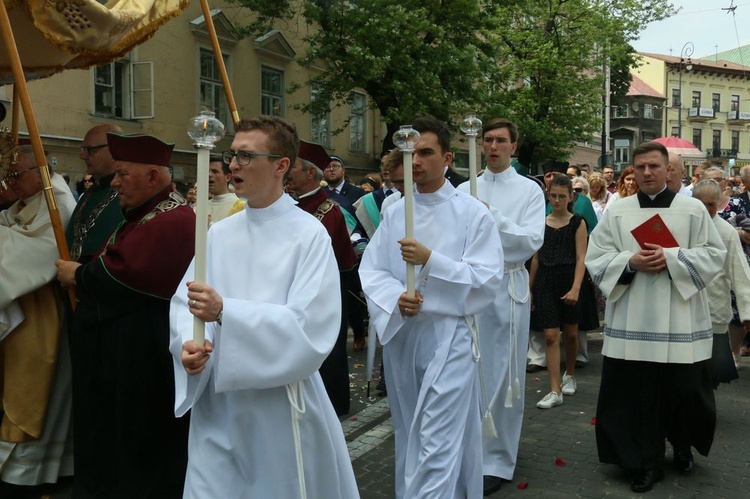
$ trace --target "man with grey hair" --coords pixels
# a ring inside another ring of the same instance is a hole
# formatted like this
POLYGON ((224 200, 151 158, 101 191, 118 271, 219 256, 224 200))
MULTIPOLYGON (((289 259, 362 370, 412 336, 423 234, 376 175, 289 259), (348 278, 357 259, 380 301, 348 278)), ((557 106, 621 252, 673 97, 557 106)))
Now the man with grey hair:
POLYGON ((730 291, 734 292, 737 314, 742 322, 750 320, 750 267, 743 251, 737 229, 717 215, 718 207, 722 200, 723 194, 719 185, 714 180, 702 180, 694 187, 693 196, 705 205, 727 250, 727 255, 722 269, 707 287, 713 332, 713 346, 712 361, 715 387, 721 382, 727 382, 738 378, 735 364, 732 359, 728 332, 729 324, 733 317, 730 295, 730 291))
MULTIPOLYGON (((746 257, 750 258, 750 232, 741 228, 740 219, 750 217, 750 165, 746 165, 740 169, 740 178, 745 188, 744 192, 738 195, 730 197, 727 205, 725 209, 718 212, 719 216, 737 228, 738 234, 742 243, 744 252, 746 257)), ((735 315, 730 323, 729 328, 730 342, 732 346, 733 353, 737 356, 746 356, 750 355, 750 332, 746 333, 743 324, 735 313, 735 315)))
POLYGON ((341 290, 342 312, 339 333, 335 346, 320 368, 320 372, 324 385, 338 416, 346 415, 349 411, 350 401, 348 363, 346 347, 348 329, 345 315, 348 308, 348 283, 350 279, 350 273, 358 262, 352 246, 343 213, 338 204, 321 188, 320 183, 323 177, 323 172, 315 164, 301 157, 307 150, 301 141, 299 156, 287 173, 287 187, 297 195, 298 207, 316 217, 325 227, 330 237, 333 250, 339 269, 341 290))
POLYGON ((691 192, 686 188, 682 182, 684 174, 684 162, 680 154, 677 153, 668 149, 669 153, 669 163, 672 168, 667 179, 667 186, 670 190, 679 194, 690 196, 691 192))
MULTIPOLYGON (((67 321, 59 288, 55 282, 55 261, 58 251, 37 162, 29 145, 21 145, 17 162, 12 162, 3 182, 17 200, 8 209, 0 212, 0 311, 18 317, 0 328, 5 330, 0 345, 0 378, 3 382, 2 412, 0 419, 0 497, 36 497, 49 492, 41 489, 44 485, 57 483, 59 478, 73 475, 71 377, 67 321), (17 314, 19 305, 24 314, 17 314)), ((63 225, 67 224, 75 206, 75 200, 63 178, 50 172, 52 188, 63 225)))

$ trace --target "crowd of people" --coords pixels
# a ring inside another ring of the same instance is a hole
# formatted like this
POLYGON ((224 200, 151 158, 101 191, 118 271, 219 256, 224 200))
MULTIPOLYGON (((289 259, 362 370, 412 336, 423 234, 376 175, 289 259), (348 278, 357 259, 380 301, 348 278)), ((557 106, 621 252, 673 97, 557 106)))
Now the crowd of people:
POLYGON ((477 497, 496 493, 515 473, 524 414, 525 372, 547 371, 550 391, 535 405, 550 411, 578 391, 575 372, 588 364, 587 333, 603 326, 603 365, 596 419, 598 459, 630 471, 632 492, 646 492, 662 479, 667 440, 678 472, 691 473, 694 449, 707 456, 716 424, 714 389, 737 378, 741 356, 750 354, 750 200, 750 167, 741 168, 738 182, 713 165, 702 165, 686 186, 682 159, 654 141, 638 145, 623 172, 551 162, 543 178, 522 176, 510 165, 521 133, 509 119, 490 119, 482 129, 481 146, 486 165, 476 180, 475 198, 467 179, 454 171, 450 128, 432 117, 415 118, 411 126, 420 133, 413 155, 413 236, 407 238, 403 151, 396 149, 383 156, 380 173, 366 175, 357 186, 348 181, 344 161, 299 138, 294 125, 279 117, 261 116, 238 122, 229 151, 210 156, 206 282, 194 279, 195 191, 182 195, 171 179, 172 144, 148 135, 126 135, 115 125, 97 125, 84 136, 80 150, 88 181, 74 189, 57 173, 50 175, 71 257, 57 260, 57 245, 38 166, 30 146, 20 145, 0 186, 0 357, 4 382, 0 426, 0 497, 39 497, 73 476, 73 497, 216 497, 353 498, 360 497, 339 419, 351 411, 347 343, 350 329, 355 352, 377 340, 382 344, 381 391, 387 392, 395 434, 395 497, 477 497), (193 340, 194 320, 205 322, 205 340, 193 340), (407 289, 409 267, 414 269, 414 292, 407 289))

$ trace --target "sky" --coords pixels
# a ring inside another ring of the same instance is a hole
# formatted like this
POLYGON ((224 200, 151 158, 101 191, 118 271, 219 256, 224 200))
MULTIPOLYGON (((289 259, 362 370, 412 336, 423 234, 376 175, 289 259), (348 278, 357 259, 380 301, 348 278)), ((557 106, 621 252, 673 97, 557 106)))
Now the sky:
POLYGON ((641 32, 640 39, 633 44, 637 51, 672 55, 678 57, 685 43, 692 42, 695 46, 693 57, 705 57, 743 45, 750 44, 750 30, 746 30, 750 22, 750 0, 672 0, 672 4, 682 8, 679 13, 665 20, 651 23, 641 32), (721 8, 736 7, 734 14, 721 8))

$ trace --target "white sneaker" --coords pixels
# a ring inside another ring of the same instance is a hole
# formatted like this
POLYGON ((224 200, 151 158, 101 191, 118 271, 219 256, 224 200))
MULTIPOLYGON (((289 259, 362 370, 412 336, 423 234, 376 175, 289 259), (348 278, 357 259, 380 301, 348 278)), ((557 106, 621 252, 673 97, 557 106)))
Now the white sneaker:
POLYGON ((577 390, 577 385, 575 377, 564 374, 562 382, 561 389, 563 395, 574 395, 577 390))
POLYGON ((563 404, 563 394, 551 391, 540 401, 537 403, 537 407, 541 409, 547 409, 563 404))

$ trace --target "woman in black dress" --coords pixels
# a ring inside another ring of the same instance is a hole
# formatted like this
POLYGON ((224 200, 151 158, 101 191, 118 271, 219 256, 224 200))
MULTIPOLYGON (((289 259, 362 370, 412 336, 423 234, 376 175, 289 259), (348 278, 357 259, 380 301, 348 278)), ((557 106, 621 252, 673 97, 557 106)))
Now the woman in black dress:
POLYGON ((571 181, 567 176, 558 176, 551 182, 548 195, 552 208, 551 214, 547 215, 544 244, 532 259, 530 278, 534 312, 539 325, 543 328, 546 342, 547 367, 551 390, 536 406, 542 409, 548 409, 563 403, 563 395, 572 395, 576 392, 575 361, 578 348, 579 294, 584 275, 587 232, 585 221, 578 215, 572 215, 573 188, 571 181), (560 329, 565 333, 566 371, 561 383, 560 371, 560 329))

